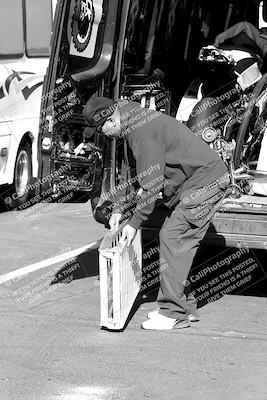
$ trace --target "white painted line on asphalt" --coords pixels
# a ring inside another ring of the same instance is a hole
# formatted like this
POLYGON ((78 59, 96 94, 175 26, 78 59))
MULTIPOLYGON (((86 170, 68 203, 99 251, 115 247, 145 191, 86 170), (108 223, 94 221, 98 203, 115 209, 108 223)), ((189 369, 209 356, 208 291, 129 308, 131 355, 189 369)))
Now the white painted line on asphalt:
POLYGON ((86 250, 95 249, 99 247, 101 243, 102 239, 101 239, 96 242, 94 242, 86 246, 76 249, 70 251, 47 259, 18 269, 2 275, 0 275, 0 285, 8 281, 30 273, 47 267, 69 259, 76 257, 81 254, 85 252, 86 250))

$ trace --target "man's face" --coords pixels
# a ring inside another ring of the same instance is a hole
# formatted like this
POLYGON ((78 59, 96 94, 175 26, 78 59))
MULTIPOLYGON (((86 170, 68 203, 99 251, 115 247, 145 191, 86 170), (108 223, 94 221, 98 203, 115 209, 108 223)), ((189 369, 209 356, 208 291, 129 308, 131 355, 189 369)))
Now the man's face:
POLYGON ((120 119, 118 115, 114 115, 114 114, 108 118, 102 127, 101 130, 104 135, 108 137, 117 137, 120 135, 121 129, 120 119))

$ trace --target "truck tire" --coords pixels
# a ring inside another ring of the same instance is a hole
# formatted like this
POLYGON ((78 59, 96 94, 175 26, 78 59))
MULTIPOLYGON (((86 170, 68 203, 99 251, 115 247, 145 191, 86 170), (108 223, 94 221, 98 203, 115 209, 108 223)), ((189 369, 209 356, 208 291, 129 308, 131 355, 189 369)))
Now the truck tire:
POLYGON ((8 196, 4 200, 6 205, 9 209, 13 209, 17 208, 22 210, 29 207, 31 205, 30 200, 33 194, 33 190, 30 186, 33 180, 32 175, 32 159, 31 144, 28 142, 23 142, 19 148, 16 159, 14 171, 14 178, 13 183, 8 191, 8 196))

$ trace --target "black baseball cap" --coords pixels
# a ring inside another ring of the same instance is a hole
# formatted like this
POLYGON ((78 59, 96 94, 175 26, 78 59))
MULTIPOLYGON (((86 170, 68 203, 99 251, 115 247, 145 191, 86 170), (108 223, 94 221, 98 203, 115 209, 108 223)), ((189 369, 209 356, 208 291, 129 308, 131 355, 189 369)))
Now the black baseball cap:
POLYGON ((83 115, 88 124, 87 131, 87 136, 89 133, 89 128, 91 131, 90 136, 94 134, 101 126, 103 126, 106 121, 114 112, 116 108, 115 101, 109 98, 105 97, 100 97, 94 96, 89 99, 84 107, 83 111, 83 115))

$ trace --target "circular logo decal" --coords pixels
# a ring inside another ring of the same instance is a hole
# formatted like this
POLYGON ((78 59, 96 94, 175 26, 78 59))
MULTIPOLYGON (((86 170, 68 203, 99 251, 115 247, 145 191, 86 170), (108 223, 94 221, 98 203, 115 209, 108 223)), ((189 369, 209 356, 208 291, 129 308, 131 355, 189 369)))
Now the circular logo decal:
POLYGON ((72 24, 72 34, 75 48, 79 52, 83 52, 86 48, 90 40, 93 25, 95 17, 95 11, 94 7, 93 0, 77 0, 74 14, 72 24))

